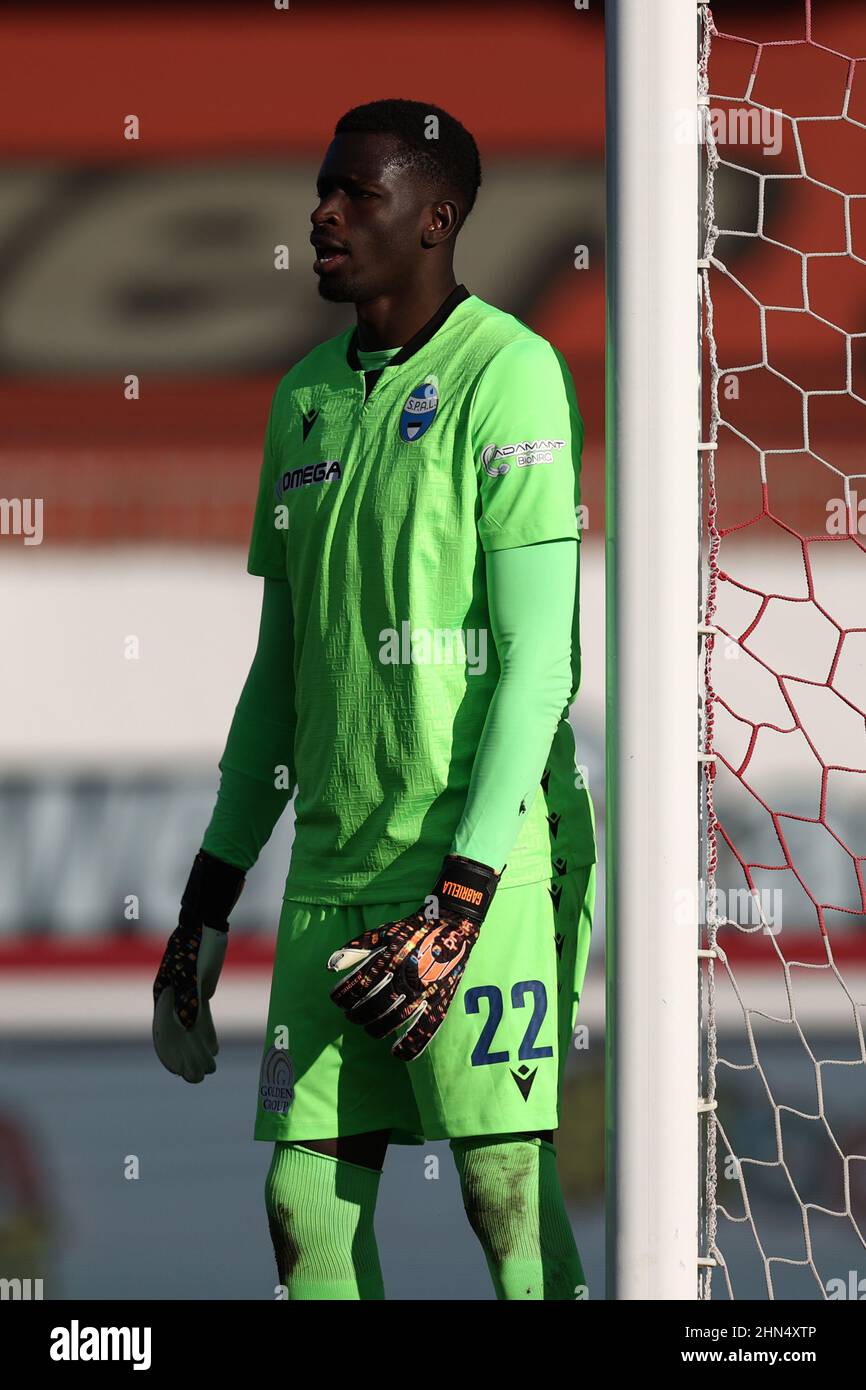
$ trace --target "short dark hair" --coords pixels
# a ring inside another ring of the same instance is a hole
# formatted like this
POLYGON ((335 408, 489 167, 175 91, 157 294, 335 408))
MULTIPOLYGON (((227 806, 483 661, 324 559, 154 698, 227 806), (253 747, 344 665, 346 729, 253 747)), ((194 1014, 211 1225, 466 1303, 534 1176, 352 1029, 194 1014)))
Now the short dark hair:
POLYGON ((458 120, 436 105, 408 99, 383 99, 357 106, 345 113, 336 124, 334 135, 346 133, 372 133, 392 136, 402 145, 405 155, 400 161, 428 179, 437 191, 457 193, 463 205, 463 220, 472 210, 481 181, 481 167, 478 149, 474 138, 458 120), (427 138, 427 124, 431 115, 438 121, 438 138, 427 138))

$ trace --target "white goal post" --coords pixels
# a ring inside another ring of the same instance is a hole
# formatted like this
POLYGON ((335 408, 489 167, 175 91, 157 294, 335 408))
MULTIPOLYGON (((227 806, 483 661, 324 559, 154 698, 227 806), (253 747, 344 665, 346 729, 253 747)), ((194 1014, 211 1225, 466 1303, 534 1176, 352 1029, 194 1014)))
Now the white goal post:
POLYGON ((607 472, 607 1112, 608 1296, 616 1299, 863 1298, 866 1225, 866 817, 866 515, 857 493, 866 478, 866 337, 861 313, 866 253, 866 22, 852 9, 792 0, 776 15, 704 0, 607 0, 608 295, 607 472))
POLYGON ((606 590, 607 594, 607 862, 606 1156, 608 1297, 616 1299, 694 1299, 698 1296, 699 1132, 698 906, 699 826, 698 618, 699 612, 699 397, 698 140, 683 138, 684 113, 698 115, 698 5, 695 0, 606 0, 607 328, 606 590))

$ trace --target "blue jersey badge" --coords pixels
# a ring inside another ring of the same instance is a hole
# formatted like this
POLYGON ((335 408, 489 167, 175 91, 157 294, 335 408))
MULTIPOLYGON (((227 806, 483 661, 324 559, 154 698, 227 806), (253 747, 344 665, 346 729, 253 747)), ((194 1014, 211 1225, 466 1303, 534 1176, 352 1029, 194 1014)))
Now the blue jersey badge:
POLYGON ((426 432, 434 421, 439 405, 438 383, 435 377, 428 377, 425 381, 414 389, 405 401, 400 417, 399 426, 400 438, 406 443, 413 443, 426 432))

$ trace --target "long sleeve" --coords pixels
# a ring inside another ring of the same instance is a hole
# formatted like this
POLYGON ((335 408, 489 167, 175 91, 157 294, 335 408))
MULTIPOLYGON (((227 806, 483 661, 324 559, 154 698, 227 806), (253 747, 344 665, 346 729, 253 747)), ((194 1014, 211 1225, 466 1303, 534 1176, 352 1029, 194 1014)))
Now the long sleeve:
POLYGON ((293 617, 289 585, 285 581, 265 578, 259 635, 255 655, 234 715, 223 756, 220 761, 221 780, 216 805, 201 848, 238 868, 249 869, 256 861, 295 790, 294 739, 296 721, 293 670, 293 617))
POLYGON ((567 708, 573 689, 572 654, 572 627, 579 581, 579 543, 565 539, 486 553, 487 588, 491 627, 500 666, 500 676, 489 707, 475 757, 465 809, 455 833, 451 851, 502 870, 536 794, 557 725, 567 708))

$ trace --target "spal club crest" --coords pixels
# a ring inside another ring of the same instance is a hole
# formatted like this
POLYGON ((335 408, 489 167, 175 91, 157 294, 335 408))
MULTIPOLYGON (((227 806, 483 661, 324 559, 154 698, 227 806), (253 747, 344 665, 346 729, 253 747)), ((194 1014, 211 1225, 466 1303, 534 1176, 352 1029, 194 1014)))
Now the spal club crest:
POLYGON ((400 436, 404 443, 413 443, 429 429, 435 418, 439 404, 438 382, 436 376, 430 376, 410 393, 405 402, 401 412, 399 427, 400 436))

